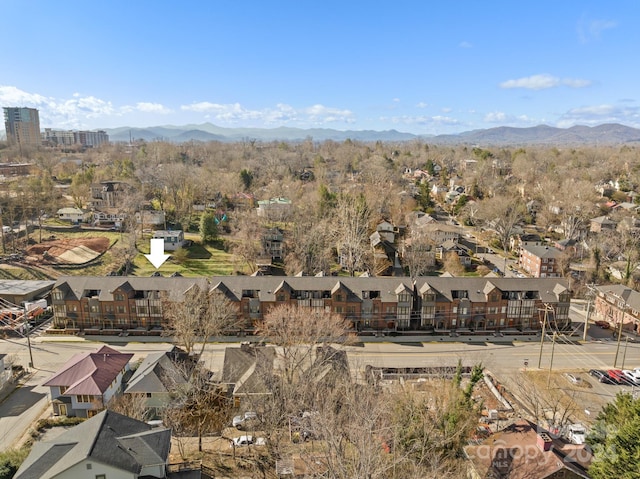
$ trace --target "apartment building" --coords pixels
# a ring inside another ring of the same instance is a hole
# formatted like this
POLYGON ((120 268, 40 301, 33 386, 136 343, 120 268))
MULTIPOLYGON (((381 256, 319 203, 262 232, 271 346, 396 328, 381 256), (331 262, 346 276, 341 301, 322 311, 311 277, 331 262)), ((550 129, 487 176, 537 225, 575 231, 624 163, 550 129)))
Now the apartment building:
POLYGON ((597 293, 594 302, 594 310, 598 319, 606 321, 617 329, 622 322, 622 329, 628 331, 632 331, 637 334, 640 333, 640 293, 624 285, 616 284, 604 285, 595 287, 597 293))
POLYGON ((74 130, 56 130, 49 128, 45 128, 45 130, 42 134, 42 139, 48 146, 65 146, 80 145, 84 147, 95 147, 109 143, 109 136, 105 131, 101 130, 96 131, 74 130))
POLYGON ((162 310, 163 300, 182 301, 186 290, 196 284, 202 289, 217 291, 238 308, 238 318, 244 320, 244 329, 249 333, 274 306, 287 304, 320 309, 340 314, 351 320, 354 330, 362 332, 376 330, 438 332, 460 331, 539 330, 546 309, 549 325, 563 328, 569 324, 570 293, 564 280, 548 278, 481 278, 421 277, 413 281, 409 278, 377 277, 311 277, 231 276, 204 278, 170 277, 69 277, 59 278, 52 291, 55 330, 98 331, 102 334, 117 334, 125 331, 131 334, 160 334, 165 327, 162 310))
POLYGON ((3 107, 4 114, 5 128, 8 143, 11 145, 17 145, 21 147, 38 147, 41 143, 41 138, 39 116, 39 112, 37 109, 16 107, 3 107))
POLYGON ((519 260, 519 266, 532 276, 537 278, 554 277, 560 277, 561 273, 559 260, 563 252, 553 247, 533 245, 523 245, 520 247, 519 260))

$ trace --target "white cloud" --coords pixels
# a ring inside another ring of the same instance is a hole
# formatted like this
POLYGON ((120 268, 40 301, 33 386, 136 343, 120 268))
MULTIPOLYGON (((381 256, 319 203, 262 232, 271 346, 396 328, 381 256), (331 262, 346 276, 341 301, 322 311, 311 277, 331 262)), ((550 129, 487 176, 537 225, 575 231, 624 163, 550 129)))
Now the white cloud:
POLYGON ((592 40, 596 40, 600 39, 602 32, 617 27, 617 22, 610 20, 599 20, 601 19, 591 20, 583 17, 578 21, 577 28, 578 39, 583 43, 587 43, 592 40))
POLYGON ((445 107, 441 108, 441 110, 443 113, 449 113, 454 110, 453 109, 449 107, 445 107))
POLYGON ((489 112, 491 113, 487 113, 484 117, 484 121, 490 123, 504 123, 507 119, 507 115, 503 112, 489 112))
POLYGON ((513 79, 500 83, 500 87, 504 89, 522 88, 526 89, 537 90, 552 88, 564 85, 573 88, 581 88, 589 86, 592 83, 588 80, 567 78, 561 79, 548 74, 539 74, 517 79, 513 79))
POLYGON ((424 102, 420 102, 415 106, 418 108, 426 108, 430 105, 428 103, 424 102))
POLYGON ((259 110, 252 110, 242 107, 239 103, 229 104, 218 104, 206 102, 193 103, 195 104, 181 106, 182 111, 205 112, 211 114, 211 118, 229 123, 236 123, 241 121, 256 120, 271 124, 297 122, 302 125, 319 124, 338 122, 351 123, 355 122, 353 113, 349 110, 333 108, 318 104, 306 108, 298 109, 286 104, 277 104, 275 108, 267 108, 259 110))
POLYGON ((143 112, 166 114, 172 113, 171 109, 167 108, 161 104, 157 103, 141 102, 136 103, 136 110, 143 112))
POLYGON ((581 107, 572 109, 563 114, 558 121, 558 127, 568 127, 579 124, 586 125, 594 125, 606 123, 620 123, 635 127, 640 127, 640 108, 633 106, 619 106, 608 104, 601 104, 581 107))
POLYGON ((474 46, 469 42, 465 41, 461 41, 459 45, 460 48, 471 48, 474 46))
POLYGON ((410 125, 435 126, 444 125, 457 125, 461 123, 457 119, 445 116, 416 116, 402 115, 404 116, 381 117, 378 119, 384 122, 390 122, 395 124, 410 125))
POLYGON ((7 106, 21 106, 34 107, 47 103, 48 99, 42 95, 29 93, 21 90, 13 86, 8 86, 0 85, 0 103, 7 106))

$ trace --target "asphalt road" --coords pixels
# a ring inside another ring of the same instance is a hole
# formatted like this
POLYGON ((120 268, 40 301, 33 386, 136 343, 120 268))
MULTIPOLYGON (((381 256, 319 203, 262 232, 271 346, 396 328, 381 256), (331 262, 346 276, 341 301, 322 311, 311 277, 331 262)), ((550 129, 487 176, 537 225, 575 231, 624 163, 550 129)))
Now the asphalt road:
MULTIPOLYGON (((545 370, 579 372, 586 378, 586 371, 591 368, 612 369, 618 343, 612 339, 610 332, 600 330, 591 324, 589 333, 604 335, 602 339, 582 343, 559 336, 554 345, 549 339, 542 344, 539 336, 533 336, 524 342, 505 342, 498 344, 482 342, 475 338, 467 343, 454 342, 448 337, 425 343, 374 342, 346 347, 353 370, 360 369, 367 365, 391 367, 455 366, 460 359, 466 366, 480 362, 495 375, 508 381, 518 381, 518 375, 525 367, 545 370)), ((11 449, 28 430, 32 423, 50 408, 48 388, 41 386, 46 379, 57 371, 76 353, 93 351, 103 344, 78 338, 49 338, 40 336, 32 340, 33 367, 27 381, 0 404, 0 450, 11 449)), ((29 364, 29 352, 25 339, 15 340, 0 340, 0 352, 8 355, 5 361, 11 359, 21 365, 29 364)), ((116 350, 134 353, 134 362, 152 351, 166 351, 172 346, 167 343, 137 343, 111 343, 116 350)), ((623 341, 618 352, 618 367, 623 360, 626 368, 640 367, 640 343, 623 341)), ((215 372, 221 371, 225 350, 229 343, 208 344, 202 359, 208 368, 215 372)), ((610 400, 623 388, 619 386, 603 385, 590 380, 595 385, 590 392, 594 397, 594 404, 610 400)), ((572 310, 572 316, 575 321, 580 320, 580 313, 572 310)), ((470 338, 460 337, 464 341, 470 338)))

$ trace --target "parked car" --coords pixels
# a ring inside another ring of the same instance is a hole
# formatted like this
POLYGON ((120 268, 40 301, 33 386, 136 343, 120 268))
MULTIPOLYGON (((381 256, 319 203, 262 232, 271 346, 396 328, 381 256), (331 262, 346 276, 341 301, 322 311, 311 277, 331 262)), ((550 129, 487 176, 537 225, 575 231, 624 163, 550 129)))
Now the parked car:
POLYGON ((623 377, 626 381, 628 385, 639 386, 640 386, 640 375, 636 375, 635 371, 629 370, 623 370, 622 373, 623 377))
POLYGON ((258 417, 257 413, 252 411, 248 411, 241 415, 235 416, 232 421, 232 426, 242 430, 245 426, 253 421, 257 421, 258 417))
POLYGON ((621 384, 623 383, 623 379, 624 377, 621 370, 617 369, 612 369, 607 371, 607 373, 610 379, 616 384, 621 384))
POLYGON ((262 446, 266 444, 265 438, 259 437, 254 437, 250 435, 243 435, 232 439, 231 443, 231 447, 238 447, 247 446, 251 445, 262 446))
POLYGON ((598 326, 603 329, 608 329, 610 328, 610 324, 608 321, 600 320, 596 320, 595 323, 596 326, 598 326))
POLYGON ((590 369, 592 370, 589 370, 589 374, 598 380, 599 382, 607 384, 612 384, 612 381, 605 370, 594 369, 590 369))
POLYGON ((584 426, 580 424, 573 424, 569 426, 567 436, 571 443, 579 445, 584 444, 586 434, 586 430, 584 426))

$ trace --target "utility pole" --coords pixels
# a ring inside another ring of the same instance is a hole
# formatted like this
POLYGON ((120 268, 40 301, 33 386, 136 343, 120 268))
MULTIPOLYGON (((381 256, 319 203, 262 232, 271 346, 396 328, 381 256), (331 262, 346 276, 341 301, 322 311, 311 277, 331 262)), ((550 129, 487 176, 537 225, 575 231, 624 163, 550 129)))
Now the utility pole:
POLYGON ((588 300, 586 313, 585 320, 583 335, 583 341, 587 341, 587 333, 591 308, 591 303, 594 297, 595 293, 594 288, 595 290, 595 286, 592 282, 592 284, 587 285, 588 290, 587 297, 588 300))
POLYGON ((539 357, 538 368, 539 370, 541 367, 541 363, 543 346, 545 338, 545 328, 548 321, 548 314, 549 310, 553 311, 553 307, 548 303, 543 303, 545 308, 544 318, 543 320, 541 338, 539 357))
POLYGON ((26 301, 23 305, 23 316, 24 324, 27 340, 30 358, 29 367, 32 368, 34 367, 32 351, 30 340, 30 327, 28 319, 27 308, 26 301))
POLYGON ((614 367, 615 369, 617 363, 620 347, 622 332, 622 327, 623 325, 626 308, 626 301, 623 303, 622 316, 619 323, 618 334, 616 352, 614 362, 614 367))
POLYGON ((545 304, 545 309, 543 319, 540 348, 539 356, 538 369, 542 368, 541 367, 542 354, 543 350, 543 346, 545 338, 545 331, 547 320, 547 315, 548 311, 546 307, 546 302, 545 304))
POLYGON ((547 387, 548 390, 550 385, 550 380, 552 369, 553 364, 554 352, 556 337, 557 333, 555 331, 553 335, 551 358, 549 369, 547 387))
POLYGON ((620 369, 624 369, 628 344, 629 338, 627 335, 625 338, 625 346, 622 360, 622 364, 620 369))

